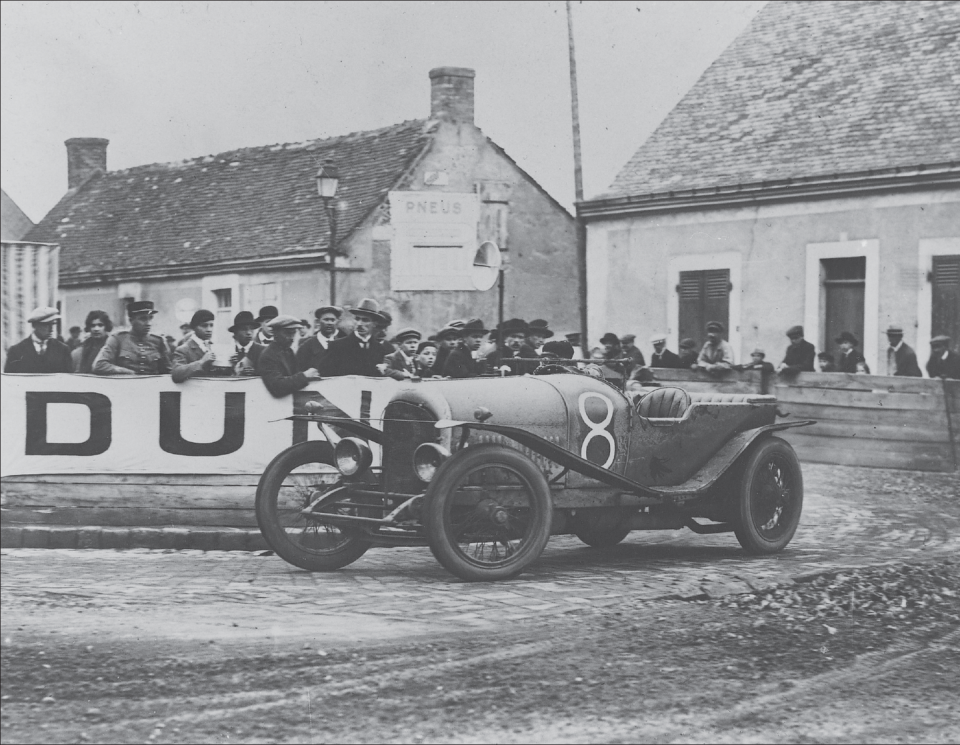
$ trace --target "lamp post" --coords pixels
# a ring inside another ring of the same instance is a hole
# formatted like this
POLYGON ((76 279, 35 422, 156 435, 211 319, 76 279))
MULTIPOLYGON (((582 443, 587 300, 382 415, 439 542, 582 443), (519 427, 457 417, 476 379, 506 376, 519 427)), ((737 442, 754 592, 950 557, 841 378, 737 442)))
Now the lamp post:
POLYGON ((337 251, 336 247, 337 227, 336 193, 339 185, 339 171, 332 161, 327 159, 319 169, 316 175, 316 181, 318 193, 323 203, 327 215, 329 230, 329 242, 328 246, 330 285, 329 293, 330 297, 329 303, 332 307, 336 305, 336 261, 337 251))

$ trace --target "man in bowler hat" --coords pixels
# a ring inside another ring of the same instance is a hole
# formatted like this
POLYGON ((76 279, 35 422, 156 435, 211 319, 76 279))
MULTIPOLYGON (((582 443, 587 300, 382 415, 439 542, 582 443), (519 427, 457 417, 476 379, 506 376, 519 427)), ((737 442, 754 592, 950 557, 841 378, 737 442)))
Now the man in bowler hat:
POLYGON ((265 347, 255 342, 254 337, 256 330, 261 327, 250 311, 240 311, 235 317, 233 325, 227 329, 232 334, 235 346, 235 353, 230 359, 235 375, 240 376, 255 376, 257 365, 265 347))
POLYGON ((864 357, 856 348, 859 344, 859 339, 852 333, 848 331, 843 331, 835 338, 835 342, 839 345, 840 351, 837 362, 837 372, 852 373, 854 374, 858 372, 858 363, 865 363, 864 357))
POLYGON ((6 373, 69 373, 73 371, 71 351, 67 345, 53 337, 55 327, 60 315, 56 308, 44 306, 35 309, 27 319, 34 331, 26 338, 9 348, 4 369, 6 373))
POLYGON ((97 356, 93 366, 93 373, 100 375, 158 375, 170 373, 171 367, 165 340, 160 336, 151 334, 153 316, 157 314, 152 301, 135 301, 128 304, 127 313, 131 328, 127 331, 122 331, 109 337, 97 356))
POLYGON ((486 371, 486 360, 480 356, 480 350, 484 340, 489 332, 481 319, 476 318, 468 321, 464 324, 460 346, 450 353, 446 360, 443 370, 444 377, 459 378, 478 377, 486 371))
POLYGON ((313 313, 317 323, 317 332, 302 342, 296 352, 296 358, 299 369, 304 370, 312 367, 318 369, 323 358, 327 355, 330 343, 335 340, 347 336, 337 327, 342 315, 342 309, 335 306, 322 306, 313 313))
POLYGON ((546 341, 554 336, 554 332, 550 330, 548 321, 541 319, 534 319, 528 325, 526 333, 526 344, 539 356, 543 346, 546 341))
POLYGON ((312 381, 320 378, 318 371, 312 368, 298 372, 292 346, 302 326, 300 319, 287 315, 278 315, 270 321, 270 334, 273 340, 261 354, 256 370, 270 393, 275 397, 282 397, 303 389, 312 381))
POLYGON ((915 351, 903 341, 903 330, 900 326, 891 325, 886 332, 889 345, 887 351, 887 375, 895 376, 922 377, 915 351))
POLYGON ((375 337, 378 329, 386 324, 386 319, 380 312, 379 302, 369 298, 363 298, 357 306, 349 310, 356 319, 354 330, 348 336, 333 341, 329 344, 328 353, 321 361, 318 369, 322 377, 332 377, 350 375, 377 377, 381 376, 385 369, 384 358, 395 350, 390 344, 375 337))
POLYGON ((536 360, 537 356, 533 348, 526 344, 526 333, 529 325, 522 319, 514 318, 506 320, 497 330, 498 348, 487 359, 487 365, 492 372, 505 376, 520 375, 533 372, 539 364, 536 360))
POLYGON ((814 345, 804 339, 804 330, 802 326, 796 325, 788 329, 786 334, 790 341, 783 360, 777 368, 777 372, 789 374, 795 374, 801 372, 815 372, 814 364, 816 357, 816 351, 814 345))
POLYGON ((260 329, 255 334, 254 341, 265 346, 270 344, 273 340, 271 322, 274 318, 278 317, 279 312, 276 306, 269 305, 261 308, 258 314, 257 321, 260 325, 260 329))

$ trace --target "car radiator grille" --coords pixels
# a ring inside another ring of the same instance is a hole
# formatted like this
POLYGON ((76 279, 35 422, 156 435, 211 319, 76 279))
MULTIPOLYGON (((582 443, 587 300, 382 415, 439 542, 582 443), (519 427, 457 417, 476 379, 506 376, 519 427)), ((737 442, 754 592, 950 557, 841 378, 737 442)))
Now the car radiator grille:
POLYGON ((384 412, 383 470, 383 482, 386 490, 407 493, 419 493, 426 487, 415 474, 412 461, 414 452, 419 445, 426 442, 439 442, 439 434, 434 425, 437 419, 426 407, 402 401, 396 401, 389 403, 384 412))

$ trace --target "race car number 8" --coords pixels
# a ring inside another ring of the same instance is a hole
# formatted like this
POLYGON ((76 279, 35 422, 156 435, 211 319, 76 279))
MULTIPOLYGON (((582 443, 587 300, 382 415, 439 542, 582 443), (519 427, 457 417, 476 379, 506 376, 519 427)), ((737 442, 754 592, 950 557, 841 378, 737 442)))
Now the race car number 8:
POLYGON ((614 405, 610 399, 598 393, 592 392, 585 392, 580 395, 578 402, 579 413, 589 430, 582 443, 580 456, 588 461, 587 451, 592 441, 597 437, 606 441, 609 447, 609 453, 606 462, 602 464, 602 468, 608 468, 614 462, 616 455, 616 445, 614 437, 606 428, 611 422, 614 414, 614 405), (586 409, 586 401, 592 398, 603 400, 605 407, 605 413, 601 421, 596 421, 590 418, 586 409))

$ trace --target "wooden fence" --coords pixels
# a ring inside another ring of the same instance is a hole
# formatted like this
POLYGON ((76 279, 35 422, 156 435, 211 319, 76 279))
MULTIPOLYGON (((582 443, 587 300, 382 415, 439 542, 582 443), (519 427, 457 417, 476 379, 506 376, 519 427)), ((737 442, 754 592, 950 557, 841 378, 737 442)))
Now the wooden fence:
POLYGON ((944 472, 957 471, 960 458, 960 381, 831 373, 803 373, 788 377, 773 374, 762 376, 756 372, 739 373, 731 371, 718 378, 692 370, 658 370, 654 371, 659 382, 666 385, 673 384, 691 391, 744 392, 770 393, 778 398, 780 412, 793 419, 814 419, 818 424, 784 433, 802 460, 825 463, 944 472))

